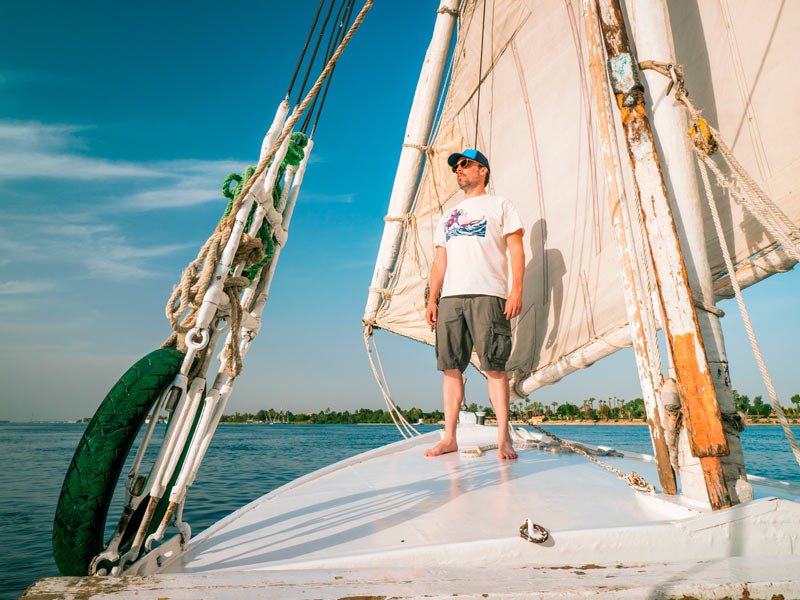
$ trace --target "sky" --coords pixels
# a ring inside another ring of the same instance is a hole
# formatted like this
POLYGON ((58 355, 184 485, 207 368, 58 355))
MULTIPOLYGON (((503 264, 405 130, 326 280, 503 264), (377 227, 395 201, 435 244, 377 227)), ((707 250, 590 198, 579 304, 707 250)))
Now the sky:
MULTIPOLYGON (((91 415, 114 382, 137 359, 158 347, 171 332, 163 310, 174 284, 213 229, 226 204, 219 187, 226 174, 256 163, 263 135, 284 96, 318 2, 232 2, 224 3, 10 3, 0 24, 0 376, 0 419, 16 421, 77 419, 91 415)), ((260 333, 247 356, 226 412, 279 408, 300 412, 384 407, 364 350, 361 320, 409 109, 439 2, 420 0, 404 3, 377 2, 338 65, 315 139, 315 147, 273 284, 260 333)), ((745 291, 764 355, 784 404, 799 390, 793 348, 800 336, 797 302, 800 292, 798 269, 745 291)), ((378 331, 377 338, 395 399, 402 407, 441 407, 440 382, 432 348, 378 331)), ((626 350, 534 394, 532 400, 549 403, 615 396, 629 399, 640 395, 632 352, 626 350)), ((752 396, 765 393, 733 301, 720 302, 734 387, 752 396)), ((468 374, 467 400, 488 405, 482 377, 472 369, 468 374)))

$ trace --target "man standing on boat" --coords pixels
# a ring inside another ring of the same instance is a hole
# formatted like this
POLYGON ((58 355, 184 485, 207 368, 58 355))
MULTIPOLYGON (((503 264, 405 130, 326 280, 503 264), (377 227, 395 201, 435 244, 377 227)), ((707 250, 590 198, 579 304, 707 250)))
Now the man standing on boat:
POLYGON ((522 239, 523 225, 513 205, 502 197, 488 195, 486 191, 490 171, 488 159, 479 150, 467 149, 449 156, 448 163, 456 175, 459 187, 464 191, 464 200, 443 214, 433 234, 436 252, 430 276, 430 291, 426 314, 427 323, 436 329, 437 368, 443 372, 443 395, 445 418, 445 433, 441 442, 424 453, 427 457, 457 451, 456 430, 459 410, 464 398, 463 372, 467 366, 474 346, 480 361, 480 367, 487 377, 489 395, 497 418, 499 459, 516 459, 508 430, 509 388, 506 365, 511 349, 511 332, 509 320, 521 313, 525 259, 522 239), (511 263, 511 287, 509 292, 507 252, 511 263))

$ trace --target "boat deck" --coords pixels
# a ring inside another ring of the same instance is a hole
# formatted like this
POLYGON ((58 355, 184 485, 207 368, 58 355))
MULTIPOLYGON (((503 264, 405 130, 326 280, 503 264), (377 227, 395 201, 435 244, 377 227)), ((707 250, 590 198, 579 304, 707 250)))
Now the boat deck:
MULTIPOLYGON (((26 591, 25 598, 83 597, 88 598, 238 598, 253 595, 263 598, 476 598, 641 598, 800 597, 800 508, 797 486, 760 480, 754 485, 757 500, 715 513, 675 497, 638 492, 601 467, 576 454, 520 448, 517 461, 498 461, 495 449, 473 459, 457 453, 426 459, 422 451, 438 441, 438 431, 358 455, 296 480, 250 503, 191 540, 183 549, 177 535, 127 570, 123 577, 54 578, 41 580, 26 591), (538 545, 519 538, 519 527, 527 517, 549 530, 549 540, 538 545)), ((601 459, 626 472, 634 470, 651 483, 657 483, 655 464, 646 457, 629 453, 601 459)), ((475 426, 459 428, 461 449, 494 443, 496 428, 475 426)))
MULTIPOLYGON (((385 566, 388 560, 397 566, 420 567, 428 562, 483 565, 494 555, 499 560, 525 563, 535 557, 537 564, 557 564, 580 558, 587 562, 603 559, 626 560, 646 555, 658 559, 664 554, 648 550, 650 536, 664 535, 664 526, 676 534, 675 524, 703 515, 704 510, 681 499, 638 493, 615 475, 577 454, 558 454, 535 449, 520 449, 517 461, 498 461, 495 449, 474 459, 454 453, 434 458, 423 457, 423 450, 438 441, 438 431, 348 459, 272 492, 236 512, 191 541, 185 552, 176 552, 159 572, 195 572, 385 566), (527 517, 546 528, 552 537, 542 545, 530 544, 519 537, 519 527, 527 517)), ((601 458, 625 472, 636 470, 651 483, 658 484, 654 463, 630 456, 601 458)), ((496 428, 475 426, 459 430, 461 448, 495 442, 496 428)), ((148 567, 134 572, 148 573, 148 567)))

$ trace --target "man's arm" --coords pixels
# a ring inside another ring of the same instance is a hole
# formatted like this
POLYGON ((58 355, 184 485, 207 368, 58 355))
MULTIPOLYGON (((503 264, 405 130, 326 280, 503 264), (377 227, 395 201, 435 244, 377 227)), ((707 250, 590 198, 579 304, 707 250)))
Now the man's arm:
POLYGON ((441 246, 437 246, 435 256, 431 270, 430 277, 430 287, 426 313, 426 321, 432 327, 436 325, 438 309, 436 302, 442 287, 447 265, 447 260, 446 249, 441 246))
POLYGON ((507 245, 510 257, 512 285, 508 298, 506 302, 505 313, 506 318, 510 319, 517 316, 521 313, 525 260, 522 237, 522 229, 511 233, 506 236, 507 245))

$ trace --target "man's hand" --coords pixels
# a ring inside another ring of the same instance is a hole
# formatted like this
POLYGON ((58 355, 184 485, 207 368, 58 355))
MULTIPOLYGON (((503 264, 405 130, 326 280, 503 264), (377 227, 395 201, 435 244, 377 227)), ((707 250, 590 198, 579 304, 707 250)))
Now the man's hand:
POLYGON ((512 288, 506 301, 505 308, 505 317, 509 320, 517 316, 521 313, 522 303, 522 291, 517 289, 512 288))
POLYGON ((438 311, 438 307, 435 302, 429 302, 427 308, 425 317, 427 322, 431 327, 435 327, 437 321, 438 311))
POLYGON ((505 315, 508 320, 521 314, 524 273, 525 267, 525 259, 522 238, 522 230, 520 229, 506 236, 507 243, 510 257, 512 277, 512 282, 511 289, 505 307, 505 315))
POLYGON ((447 260, 446 249, 441 246, 437 246, 435 255, 430 275, 430 283, 427 307, 425 316, 427 324, 433 327, 437 324, 438 310, 437 300, 441 291, 447 266, 447 260))

